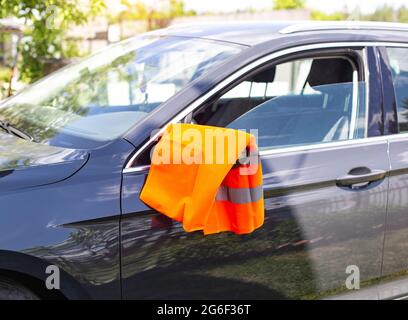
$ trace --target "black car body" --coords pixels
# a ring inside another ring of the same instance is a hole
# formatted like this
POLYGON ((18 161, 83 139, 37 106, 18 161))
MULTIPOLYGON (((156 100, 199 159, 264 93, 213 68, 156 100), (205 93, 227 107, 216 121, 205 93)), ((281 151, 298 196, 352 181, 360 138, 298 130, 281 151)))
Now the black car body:
MULTIPOLYGON (((24 287, 40 298, 97 299, 243 299, 387 298, 404 297, 408 292, 404 276, 408 269, 408 146, 408 134, 404 132, 404 109, 408 96, 408 26, 395 24, 331 23, 233 23, 170 28, 154 32, 160 39, 202 39, 212 45, 221 44, 237 50, 220 63, 200 74, 123 133, 105 143, 91 144, 80 140, 72 142, 69 137, 33 142, 2 132, 0 137, 0 276, 24 287), (148 154, 157 136, 150 133, 170 123, 188 118, 203 124, 226 126, 238 119, 237 127, 247 128, 247 122, 260 131, 260 144, 264 177, 265 225, 252 234, 239 236, 228 233, 204 236, 200 232, 186 233, 180 225, 149 209, 138 198, 149 168, 148 154), (45 283, 49 264, 60 268, 61 285, 59 290, 46 290, 45 283), (251 86, 248 97, 238 94, 226 102, 225 94, 245 81, 251 86), (273 114, 258 112, 243 120, 242 114, 273 100, 273 114), (347 288, 347 278, 358 270, 361 289, 347 288), (220 105, 229 107, 228 113, 214 114, 215 101, 220 105), (276 78, 287 79, 291 71, 292 89, 276 78), (233 106, 238 106, 238 114, 231 115, 233 106), (252 96, 255 86, 260 93, 252 96)), ((42 136, 22 121, 5 120, 33 135, 42 136)), ((13 113, 1 113, 18 95, 0 105, 0 119, 6 114, 21 119, 13 113)))

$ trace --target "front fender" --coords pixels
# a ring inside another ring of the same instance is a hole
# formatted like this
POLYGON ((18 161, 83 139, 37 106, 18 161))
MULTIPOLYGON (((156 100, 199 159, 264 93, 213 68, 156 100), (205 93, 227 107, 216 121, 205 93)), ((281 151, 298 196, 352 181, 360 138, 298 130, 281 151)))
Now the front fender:
MULTIPOLYGON (((2 274, 2 270, 6 271, 17 272, 23 275, 42 281, 44 284, 44 289, 46 278, 50 275, 46 273, 46 268, 51 264, 45 260, 23 253, 4 250, 0 250, 0 277, 2 274)), ((60 272, 60 293, 68 299, 90 299, 90 297, 82 286, 72 277, 62 269, 59 266, 60 272)))

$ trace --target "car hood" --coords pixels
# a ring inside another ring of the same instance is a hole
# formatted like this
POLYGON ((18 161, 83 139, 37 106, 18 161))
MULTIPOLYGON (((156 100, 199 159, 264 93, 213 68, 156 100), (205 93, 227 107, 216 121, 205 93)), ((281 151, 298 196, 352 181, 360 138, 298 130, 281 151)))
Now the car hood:
POLYGON ((87 150, 82 150, 68 149, 30 142, 5 133, 0 133, 0 192, 48 184, 57 182, 67 178, 79 170, 86 162, 89 156, 87 150))

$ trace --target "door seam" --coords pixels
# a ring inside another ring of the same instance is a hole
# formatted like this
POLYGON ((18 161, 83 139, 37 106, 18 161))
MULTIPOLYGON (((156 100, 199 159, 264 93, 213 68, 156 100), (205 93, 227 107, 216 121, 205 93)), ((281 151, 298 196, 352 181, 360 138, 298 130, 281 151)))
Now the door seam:
MULTIPOLYGON (((385 250, 385 246, 387 233, 388 215, 388 211, 390 184, 390 180, 391 176, 389 174, 388 176, 387 183, 386 202, 384 222, 384 231, 382 245, 381 259, 380 270, 380 277, 384 276, 383 275, 384 262, 385 250)), ((390 172, 392 171, 392 167, 389 149, 390 149, 390 143, 388 139, 387 141, 387 155, 389 171, 390 172)))

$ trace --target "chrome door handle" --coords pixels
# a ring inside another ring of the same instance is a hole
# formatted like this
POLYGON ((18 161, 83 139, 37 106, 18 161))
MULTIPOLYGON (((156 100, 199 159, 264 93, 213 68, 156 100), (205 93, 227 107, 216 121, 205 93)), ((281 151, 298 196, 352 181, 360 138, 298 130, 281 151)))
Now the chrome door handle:
POLYGON ((336 185, 345 187, 346 186, 351 186, 355 184, 364 183, 368 183, 384 179, 388 173, 384 170, 372 170, 362 167, 353 169, 346 175, 337 179, 336 180, 336 185))

